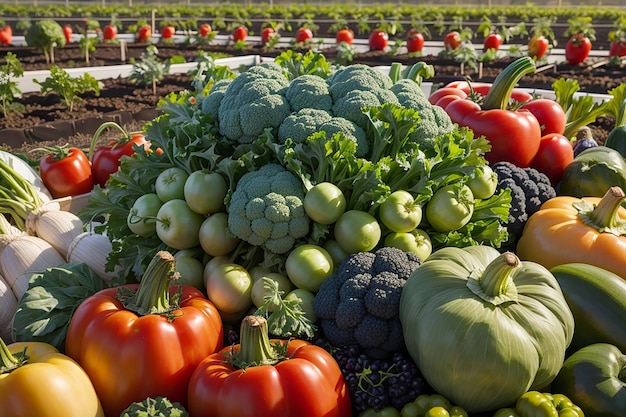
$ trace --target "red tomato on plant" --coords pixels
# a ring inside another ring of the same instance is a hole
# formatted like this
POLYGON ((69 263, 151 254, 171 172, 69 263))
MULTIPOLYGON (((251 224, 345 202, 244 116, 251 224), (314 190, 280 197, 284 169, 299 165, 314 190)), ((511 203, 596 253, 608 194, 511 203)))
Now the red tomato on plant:
POLYGON ((536 60, 543 58, 547 52, 549 47, 549 43, 548 39, 543 36, 534 36, 529 40, 528 47, 528 55, 536 60))
POLYGON ((244 26, 238 26, 238 27, 234 29, 233 34, 232 32, 233 39, 235 42, 240 41, 244 41, 246 38, 248 34, 248 29, 244 26))
POLYGON ((621 57, 626 56, 626 41, 614 41, 610 43, 609 57, 621 57))
POLYGON ((164 39, 172 39, 175 34, 176 30, 174 26, 166 26, 161 29, 161 37, 164 39))
POLYGON ((81 149, 73 147, 53 147, 49 148, 40 148, 48 152, 47 156, 41 159, 39 167, 41 178, 53 197, 58 198, 83 194, 92 191, 94 184, 90 161, 87 156, 81 149))
POLYGON ((139 28, 138 33, 138 42, 143 43, 145 43, 149 41, 152 35, 152 30, 150 26, 148 25, 144 25, 139 28))
POLYGON ((452 50, 456 49, 461 45, 462 39, 460 33, 457 31, 452 31, 448 33, 447 33, 444 38, 444 45, 447 49, 452 50))
POLYGON ((571 65, 578 65, 584 62, 588 56, 591 50, 592 45, 591 41, 588 37, 583 34, 574 34, 568 41, 565 48, 565 58, 567 62, 571 65))
POLYGON ((387 47, 389 38, 388 33, 384 31, 380 30, 373 30, 369 36, 368 43, 370 50, 383 50, 387 47))
POLYGON ((297 30, 296 37, 296 42, 299 43, 304 43, 312 39, 313 38, 313 34, 311 30, 307 28, 302 27, 297 30))
POLYGON ((493 49, 498 50, 499 48, 502 44, 503 40, 500 34, 492 33, 485 38, 483 51, 487 51, 489 49, 493 49))
POLYGON ((85 299, 76 309, 68 326, 65 346, 67 355, 79 363, 90 378, 107 416, 118 416, 130 404, 151 397, 162 396, 186 406, 189 380, 197 365, 209 355, 221 349, 223 345, 223 325, 217 308, 196 287, 171 285, 175 266, 175 257, 168 252, 160 251, 151 261, 138 284, 107 288, 85 299))
POLYGON ((408 33, 406 43, 407 51, 410 53, 422 52, 424 46, 425 40, 423 34, 416 30, 412 28, 408 33))
POLYGON ((103 31, 103 40, 106 41, 111 41, 115 39, 117 35, 117 27, 113 25, 106 25, 103 31))
POLYGON ((547 175, 553 186, 557 185, 561 178, 565 167, 573 161, 574 155, 572 144, 568 138, 560 134, 548 134, 541 138, 539 149, 530 166, 547 175))
POLYGON ((342 42, 344 42, 350 45, 352 45, 354 38, 354 32, 350 29, 342 29, 337 32, 336 37, 336 43, 338 44, 342 42))
POLYGON ((277 35, 276 34, 275 30, 271 27, 267 27, 262 30, 261 35, 261 40, 263 44, 268 44, 273 36, 277 35))
POLYGON ((63 27, 64 38, 65 37, 67 43, 71 42, 71 38, 73 31, 71 27, 72 26, 66 25, 63 27))
POLYGON ((206 37, 212 30, 211 26, 210 25, 205 23, 200 26, 198 30, 198 34, 202 37, 206 37))
POLYGON ((0 44, 3 44, 8 45, 12 43, 12 29, 10 25, 6 25, 4 28, 0 29, 0 44))

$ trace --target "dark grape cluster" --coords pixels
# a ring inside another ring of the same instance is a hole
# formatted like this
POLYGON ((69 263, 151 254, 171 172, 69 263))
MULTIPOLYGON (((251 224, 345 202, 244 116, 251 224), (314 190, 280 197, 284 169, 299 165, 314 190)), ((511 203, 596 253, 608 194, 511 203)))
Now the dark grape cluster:
POLYGON ((350 392, 353 408, 357 413, 370 408, 379 410, 387 406, 391 406, 399 410, 406 404, 414 400, 421 394, 429 394, 433 391, 424 378, 417 366, 408 354, 404 352, 399 352, 387 359, 372 358, 364 354, 357 345, 338 348, 333 347, 329 350, 339 365, 342 371, 350 392))

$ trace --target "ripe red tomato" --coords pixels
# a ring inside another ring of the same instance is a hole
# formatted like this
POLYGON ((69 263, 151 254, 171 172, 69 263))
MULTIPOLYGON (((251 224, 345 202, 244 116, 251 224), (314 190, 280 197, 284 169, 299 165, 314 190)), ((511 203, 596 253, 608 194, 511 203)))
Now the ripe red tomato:
POLYGON ((373 30, 370 35, 368 42, 370 50, 383 50, 387 47, 389 38, 387 32, 380 30, 373 30))
POLYGON ((493 49, 498 50, 499 48, 502 44, 503 40, 500 34, 492 33, 485 38, 483 51, 487 51, 489 49, 493 49))
POLYGON ((66 25, 63 27, 64 38, 65 37, 67 43, 71 42, 71 38, 73 31, 71 27, 72 26, 66 25))
POLYGON ((93 154, 92 161, 92 167, 94 183, 104 187, 109 178, 109 176, 117 171, 120 165, 120 158, 124 155, 130 156, 134 154, 133 146, 138 145, 150 146, 143 133, 134 133, 127 137, 122 138, 117 142, 107 145, 98 147, 93 154))
POLYGON ((240 41, 244 41, 248 35, 248 31, 246 27, 244 26, 238 26, 238 27, 234 29, 233 34, 232 32, 233 39, 235 42, 240 41))
POLYGON ((12 43, 12 30, 11 26, 7 25, 4 28, 0 29, 0 44, 3 44, 8 45, 12 43))
POLYGON ((174 26, 166 26, 161 29, 161 37, 164 39, 171 39, 175 34, 176 30, 174 26))
POLYGON ((313 38, 313 34, 311 30, 307 28, 302 27, 297 30, 296 37, 296 42, 299 43, 303 43, 308 41, 312 39, 313 38))
POLYGON ((609 57, 621 57, 626 56, 626 41, 614 41, 610 43, 609 57))
POLYGON ((336 43, 338 44, 342 42, 344 42, 350 45, 353 43, 354 37, 354 32, 350 29, 342 29, 337 32, 336 37, 336 43))
POLYGON ((143 43, 148 42, 150 39, 152 35, 152 30, 150 26, 148 25, 144 25, 139 28, 138 33, 138 42, 143 43))
POLYGON ((589 38, 583 34, 574 34, 568 41, 565 48, 565 58, 567 62, 571 65, 578 65, 584 62, 588 56, 591 50, 592 44, 589 38))
POLYGON ((40 174, 44 183, 54 198, 59 198, 69 196, 73 196, 90 192, 93 189, 94 183, 90 162, 86 154, 79 148, 71 147, 69 148, 48 148, 49 152, 48 155, 40 160, 40 174))
POLYGON ((206 37, 212 30, 211 26, 210 25, 205 23, 200 26, 198 30, 198 34, 202 37, 206 37))
POLYGON ((261 40, 263 44, 268 44, 270 41, 272 37, 276 35, 275 29, 271 27, 267 27, 262 30, 261 36, 261 40))
POLYGON ((106 25, 103 31, 103 40, 108 41, 106 40, 111 41, 115 39, 117 35, 117 27, 113 25, 106 25))
POLYGON ((548 39, 543 36, 534 36, 529 40, 528 47, 528 55, 536 60, 540 59, 547 53, 549 45, 548 39))
POLYGON ((456 49, 460 46, 462 41, 460 33, 457 31, 452 31, 448 33, 447 33, 444 38, 444 45, 447 49, 452 50, 456 49))
POLYGON ((425 40, 422 34, 418 31, 412 28, 408 33, 406 43, 407 51, 410 53, 422 52, 424 46, 425 40))
POLYGON ((532 161, 530 166, 547 175, 553 186, 557 185, 561 178, 565 167, 573 161, 574 157, 574 153, 572 145, 568 138, 559 134, 548 134, 541 138, 539 150, 532 161))
POLYGON ((563 134, 565 129, 566 122, 567 117, 562 107, 554 100, 543 98, 532 100, 522 105, 520 108, 529 110, 537 119, 542 129, 542 136, 550 134, 563 134))

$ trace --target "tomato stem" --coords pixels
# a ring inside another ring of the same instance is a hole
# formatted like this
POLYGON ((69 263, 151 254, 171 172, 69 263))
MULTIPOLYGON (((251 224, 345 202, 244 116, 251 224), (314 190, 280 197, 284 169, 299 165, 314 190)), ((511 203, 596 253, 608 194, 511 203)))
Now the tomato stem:
POLYGON ((238 366, 242 368, 251 366, 270 365, 277 363, 280 359, 278 350, 270 342, 267 321, 264 317, 256 315, 250 315, 245 317, 242 321, 240 329, 240 347, 238 361, 238 366))
POLYGON ((169 292, 171 282, 178 278, 178 274, 175 270, 175 258, 169 251, 159 251, 151 261, 143 274, 137 291, 130 297, 122 301, 126 309, 133 311, 140 315, 159 314, 167 314, 173 310, 169 292))
POLYGON ((517 59, 506 67, 496 78, 488 92, 482 105, 482 110, 499 109, 505 110, 508 107, 512 92, 515 86, 524 75, 530 74, 536 72, 536 65, 534 60, 530 56, 525 56, 517 59))
POLYGON ((601 232, 611 233, 617 236, 626 235, 626 221, 622 220, 618 213, 622 203, 626 198, 623 190, 617 186, 609 188, 596 206, 583 200, 573 204, 578 211, 578 215, 583 223, 601 232))
POLYGON ((514 285, 512 285, 512 278, 517 271, 521 268, 521 263, 518 257, 512 252, 504 252, 490 262, 481 274, 477 277, 470 277, 467 284, 471 291, 484 300, 494 305, 498 305, 508 301, 515 301, 517 298, 517 291, 514 285))
POLYGON ((10 352, 7 346, 4 341, 0 337, 0 374, 8 373, 18 368, 24 364, 28 359, 26 352, 27 347, 25 347, 23 351, 15 355, 10 352))
POLYGON ((113 127, 119 130, 125 136, 129 136, 129 133, 121 126, 118 123, 111 121, 102 123, 94 133, 91 141, 89 150, 88 155, 89 160, 92 161, 94 152, 99 138, 103 131, 109 127, 113 127))

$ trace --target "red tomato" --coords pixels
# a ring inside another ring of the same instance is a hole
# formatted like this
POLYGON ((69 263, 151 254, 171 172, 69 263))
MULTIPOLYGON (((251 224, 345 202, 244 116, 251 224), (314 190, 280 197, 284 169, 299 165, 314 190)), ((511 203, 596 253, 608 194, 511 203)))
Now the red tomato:
POLYGON ((275 29, 271 27, 267 27, 262 30, 261 36, 261 40, 263 44, 268 44, 270 41, 272 37, 276 35, 275 29))
POLYGON ((174 26, 166 26, 161 29, 161 37, 164 39, 171 39, 175 34, 176 30, 174 26))
POLYGON ((303 27, 298 29, 296 35, 296 42, 299 43, 303 43, 308 41, 312 39, 313 38, 313 34, 311 30, 303 27))
POLYGON ((0 29, 0 44, 3 44, 8 45, 12 43, 12 30, 11 26, 7 25, 4 28, 0 29))
POLYGON ((565 58, 567 62, 571 65, 578 65, 584 62, 588 56, 591 50, 592 46, 590 39, 586 36, 582 34, 574 34, 568 41, 565 48, 565 58))
POLYGON ((337 32, 336 37, 336 43, 339 43, 344 42, 350 45, 353 43, 354 37, 354 32, 350 29, 342 29, 337 32))
POLYGON ((152 35, 152 30, 150 26, 148 25, 144 25, 139 28, 138 33, 138 42, 143 43, 148 42, 150 39, 152 35))
POLYGON ((422 52, 424 46, 425 40, 423 35, 418 31, 412 28, 408 33, 406 43, 407 51, 410 53, 422 52))
POLYGON ((40 174, 44 183, 54 198, 79 195, 92 191, 94 184, 90 161, 85 153, 79 148, 72 147, 68 148, 43 148, 51 151, 48 155, 40 160, 40 174))
POLYGON ((444 46, 448 49, 452 50, 456 49, 460 46, 462 41, 460 33, 457 31, 452 31, 448 33, 447 33, 444 38, 444 46))
POLYGON ((210 25, 205 23, 200 26, 198 30, 198 34, 202 37, 206 37, 212 30, 211 26, 210 25))
POLYGON ((626 41, 614 41, 610 43, 609 57, 621 57, 626 56, 626 41))
POLYGON ((485 38, 483 51, 484 50, 485 51, 489 49, 493 49, 498 50, 499 48, 502 44, 503 40, 500 34, 492 33, 485 38))
POLYGON ((117 27, 113 25, 106 25, 103 31, 103 40, 108 41, 114 40, 116 38, 117 34, 117 27))
POLYGON ((557 185, 561 178, 565 167, 573 161, 574 155, 572 144, 568 138, 559 134, 548 134, 541 138, 539 149, 530 166, 547 175, 553 186, 557 185))
POLYGON ((139 145, 150 146, 143 133, 133 133, 128 137, 124 137, 117 142, 104 146, 98 147, 93 154, 92 161, 92 167, 94 183, 104 187, 110 175, 118 171, 120 163, 120 158, 125 155, 131 156, 135 152, 132 146, 139 145))
POLYGON ((547 52, 549 47, 549 43, 548 39, 543 36, 534 36, 529 40, 528 47, 528 55, 536 60, 541 59, 547 52))
POLYGON ((64 38, 65 37, 67 43, 71 42, 71 38, 73 31, 71 27, 72 26, 66 25, 63 27, 64 38))
POLYGON ((383 50, 387 47, 389 38, 387 32, 379 30, 373 30, 370 35, 368 42, 370 50, 383 50))
POLYGON ((550 134, 563 134, 565 127, 567 117, 562 107, 554 100, 544 98, 540 98, 528 102, 522 105, 521 108, 529 110, 537 119, 542 129, 542 136, 550 134))
POLYGON ((248 29, 244 26, 238 26, 238 27, 234 29, 233 34, 232 32, 233 39, 235 42, 240 41, 244 41, 246 38, 248 34, 248 29))
POLYGON ((465 99, 468 95, 462 89, 454 87, 443 87, 436 90, 431 93, 428 99, 431 104, 436 104, 442 98, 448 96, 453 96, 459 98, 465 99))

